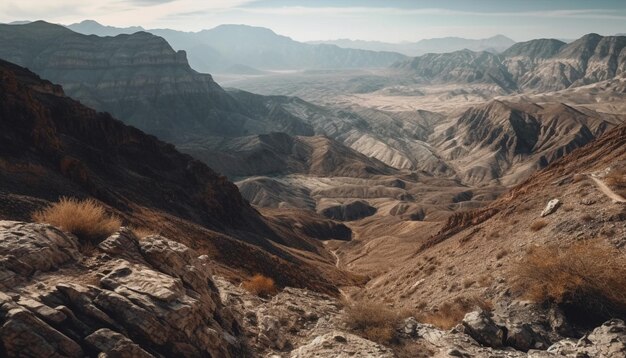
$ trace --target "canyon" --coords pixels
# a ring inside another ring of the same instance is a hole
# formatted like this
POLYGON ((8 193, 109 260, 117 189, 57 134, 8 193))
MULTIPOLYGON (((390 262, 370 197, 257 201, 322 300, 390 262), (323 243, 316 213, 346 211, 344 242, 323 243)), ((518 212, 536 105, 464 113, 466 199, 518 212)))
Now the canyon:
POLYGON ((568 296, 532 300, 516 271, 538 250, 559 247, 561 252, 589 240, 588 255, 608 255, 609 271, 620 272, 626 235, 623 189, 626 158, 626 37, 589 34, 569 43, 549 38, 503 45, 494 52, 482 47, 416 56, 300 43, 267 30, 233 25, 192 33, 134 28, 121 29, 85 23, 64 26, 38 21, 24 24, 0 25, 0 148, 0 353, 10 356, 157 356, 224 357, 267 356, 438 356, 618 356, 626 351, 621 296, 581 302, 568 296), (122 225, 94 242, 45 222, 33 223, 33 214, 52 206, 62 197, 93 200, 122 225), (271 279, 277 290, 266 296, 246 288, 256 274, 271 279), (359 315, 374 316, 373 311, 385 316, 376 335, 355 323, 359 315), (273 50, 249 63, 238 62, 260 47, 273 50), (209 75, 207 69, 238 65, 239 70, 209 75), (233 41, 246 45, 229 53, 233 41), (207 56, 214 49, 220 57, 207 56), (79 33, 97 31, 100 36, 79 33))

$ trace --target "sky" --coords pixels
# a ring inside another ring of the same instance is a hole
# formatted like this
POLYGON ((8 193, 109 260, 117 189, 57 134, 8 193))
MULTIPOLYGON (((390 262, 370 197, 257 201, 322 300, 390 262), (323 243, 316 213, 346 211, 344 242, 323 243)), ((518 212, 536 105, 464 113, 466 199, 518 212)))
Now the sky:
POLYGON ((146 28, 169 28, 186 31, 196 31, 212 28, 221 24, 243 24, 266 27, 299 41, 328 40, 341 38, 392 42, 415 41, 426 38, 453 36, 469 38, 482 38, 503 34, 517 41, 546 37, 565 39, 574 39, 591 32, 607 35, 626 32, 626 0, 359 0, 129 0, 0 0, 0 22, 31 20, 43 20, 54 23, 67 24, 93 19, 103 24, 120 27, 139 26, 146 28))

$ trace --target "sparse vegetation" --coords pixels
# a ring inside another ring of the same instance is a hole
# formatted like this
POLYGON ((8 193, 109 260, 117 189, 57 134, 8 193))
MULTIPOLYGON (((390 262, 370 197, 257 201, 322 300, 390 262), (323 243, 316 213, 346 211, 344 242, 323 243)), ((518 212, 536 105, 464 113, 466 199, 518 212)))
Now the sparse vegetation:
POLYGON ((480 287, 486 287, 490 285, 492 280, 492 277, 488 275, 483 275, 481 276, 480 276, 477 282, 480 287))
POLYGON ((554 246, 537 247, 529 251, 525 258, 513 269, 514 285, 517 290, 524 293, 528 298, 538 302, 550 301, 561 305, 570 315, 571 319, 586 324, 595 324, 611 317, 624 317, 626 310, 626 258, 619 252, 606 244, 602 244, 596 241, 587 241, 577 243, 565 248, 554 246))
POLYGON ((242 282, 242 287, 249 292, 258 296, 263 297, 269 297, 277 293, 278 290, 273 279, 267 277, 260 274, 256 274, 246 281, 242 282))
POLYGON ((388 344, 397 343, 396 327, 400 324, 401 320, 411 315, 409 313, 399 312, 386 308, 382 304, 372 302, 360 301, 347 304, 345 309, 344 322, 348 329, 365 338, 381 344, 390 345, 388 344))
POLYGON ((430 313, 423 313, 416 317, 420 322, 428 323, 443 329, 450 329, 461 322, 465 315, 467 313, 478 308, 486 311, 490 311, 494 308, 491 302, 475 296, 469 297, 459 297, 452 301, 442 304, 437 311, 430 313))
POLYGON ((83 200, 63 197, 56 203, 43 210, 35 212, 32 216, 34 221, 53 225, 58 227, 65 231, 72 233, 85 243, 89 242, 91 243, 98 242, 118 230, 122 223, 120 219, 112 215, 107 214, 105 208, 94 199, 87 199, 83 200))
POLYGON ((545 220, 536 220, 530 225, 530 229, 535 232, 539 231, 548 225, 548 222, 545 220))

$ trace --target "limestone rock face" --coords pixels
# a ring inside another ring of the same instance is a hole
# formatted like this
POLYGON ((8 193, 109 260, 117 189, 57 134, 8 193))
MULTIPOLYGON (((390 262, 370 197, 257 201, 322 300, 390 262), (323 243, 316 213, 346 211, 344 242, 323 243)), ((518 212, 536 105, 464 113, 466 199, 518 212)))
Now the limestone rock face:
POLYGON ((7 221, 1 221, 0 226, 0 256, 4 262, 2 266, 13 272, 25 275, 29 275, 35 271, 49 271, 77 257, 78 253, 76 239, 49 225, 29 224, 7 221))
POLYGON ((77 357, 100 353, 110 357, 140 357, 163 356, 196 357, 236 357, 241 353, 237 324, 228 310, 222 304, 215 286, 193 251, 183 245, 160 236, 149 236, 140 241, 130 230, 124 228, 101 243, 98 248, 103 254, 87 257, 79 252, 76 238, 47 225, 0 221, 0 260, 10 263, 9 258, 19 252, 19 259, 3 267, 9 280, 1 280, 0 307, 0 356, 77 357), (32 269, 23 272, 24 266, 32 269))

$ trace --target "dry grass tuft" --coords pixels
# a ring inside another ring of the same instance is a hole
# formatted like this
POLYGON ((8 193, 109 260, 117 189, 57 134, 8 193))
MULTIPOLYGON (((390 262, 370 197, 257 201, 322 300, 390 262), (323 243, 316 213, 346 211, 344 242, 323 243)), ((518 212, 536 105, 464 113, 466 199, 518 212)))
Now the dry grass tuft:
POLYGON ((481 309, 485 311, 489 311, 493 310, 493 304, 489 301, 476 296, 472 296, 470 297, 459 297, 452 301, 444 303, 440 306, 438 311, 430 313, 424 313, 418 316, 417 319, 422 322, 431 324, 442 329, 451 329, 462 321, 466 313, 470 312, 476 309, 481 309))
POLYGON ((122 223, 120 219, 114 216, 107 214, 103 206, 93 199, 80 200, 75 198, 69 198, 63 197, 58 202, 43 210, 36 212, 32 215, 34 221, 53 225, 60 228, 65 231, 72 233, 85 242, 97 242, 107 237, 117 231, 120 227, 122 223))
POLYGON ((242 287, 249 292, 258 296, 263 297, 269 297, 276 294, 278 290, 273 279, 267 277, 260 274, 256 274, 246 281, 242 282, 242 287))
POLYGON ((381 344, 389 345, 398 341, 396 329, 403 319, 412 315, 406 312, 399 312, 386 308, 382 304, 373 302, 360 301, 346 305, 344 319, 344 323, 348 329, 365 338, 381 344))
POLYGON ((607 245, 594 241, 585 241, 563 248, 555 246, 547 246, 535 248, 529 251, 527 255, 512 271, 514 288, 536 302, 556 302, 572 315, 571 319, 584 323, 595 324, 611 317, 624 317, 626 310, 626 257, 617 250, 607 245))
POLYGON ((542 229, 548 225, 548 222, 544 220, 536 220, 538 221, 534 221, 530 226, 530 229, 535 232, 536 232, 542 229))

